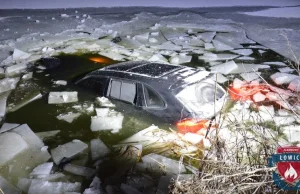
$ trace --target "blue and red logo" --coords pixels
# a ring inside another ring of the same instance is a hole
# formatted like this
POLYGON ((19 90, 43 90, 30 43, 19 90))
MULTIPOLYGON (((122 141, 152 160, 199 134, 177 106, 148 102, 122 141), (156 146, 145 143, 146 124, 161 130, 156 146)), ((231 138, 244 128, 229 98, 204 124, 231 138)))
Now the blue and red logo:
POLYGON ((300 147, 290 146, 286 147, 281 147, 277 149, 277 153, 272 155, 272 156, 269 160, 269 166, 272 167, 277 167, 277 170, 273 172, 273 179, 275 184, 279 187, 284 190, 300 190, 300 147))

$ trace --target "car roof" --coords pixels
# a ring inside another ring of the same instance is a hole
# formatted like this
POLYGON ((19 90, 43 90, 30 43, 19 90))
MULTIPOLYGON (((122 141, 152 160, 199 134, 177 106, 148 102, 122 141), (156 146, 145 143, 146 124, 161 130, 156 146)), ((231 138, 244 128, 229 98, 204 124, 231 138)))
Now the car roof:
POLYGON ((178 65, 172 65, 168 64, 151 62, 143 61, 136 61, 132 62, 124 62, 108 66, 94 71, 88 74, 87 76, 97 76, 97 75, 123 78, 127 78, 132 80, 141 81, 149 84, 153 81, 158 82, 162 84, 166 84, 169 89, 173 89, 187 84, 201 80, 203 76, 197 74, 201 73, 205 78, 209 73, 209 72, 189 67, 178 65))

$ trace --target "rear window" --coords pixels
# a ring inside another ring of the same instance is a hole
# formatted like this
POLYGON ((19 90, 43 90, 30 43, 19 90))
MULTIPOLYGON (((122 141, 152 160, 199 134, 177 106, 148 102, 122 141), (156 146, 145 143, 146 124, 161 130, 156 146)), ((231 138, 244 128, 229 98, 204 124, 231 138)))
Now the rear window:
POLYGON ((112 80, 110 86, 109 94, 108 95, 113 98, 124 101, 130 103, 134 104, 134 103, 136 96, 136 84, 131 82, 116 80, 112 80))
POLYGON ((148 87, 144 85, 144 92, 146 104, 147 109, 148 108, 163 108, 165 105, 164 101, 161 98, 154 90, 149 87, 148 87))

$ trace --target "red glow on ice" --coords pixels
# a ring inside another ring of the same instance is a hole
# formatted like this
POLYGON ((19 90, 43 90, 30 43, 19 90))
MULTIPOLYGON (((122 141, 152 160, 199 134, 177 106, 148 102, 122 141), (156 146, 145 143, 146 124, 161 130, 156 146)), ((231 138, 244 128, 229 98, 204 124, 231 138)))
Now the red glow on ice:
POLYGON ((264 92, 270 91, 269 86, 268 86, 264 84, 254 85, 250 85, 244 85, 239 88, 235 88, 232 86, 228 88, 228 91, 230 96, 232 100, 239 101, 243 101, 252 100, 254 95, 259 92, 266 93, 264 92))
POLYGON ((99 63, 111 64, 113 61, 111 59, 104 57, 92 57, 88 59, 92 61, 94 62, 99 63))
POLYGON ((202 129, 207 129, 208 126, 210 121, 208 120, 202 120, 198 121, 193 119, 187 119, 182 121, 181 121, 176 124, 179 131, 179 132, 184 134, 189 132, 191 133, 195 133, 202 129))

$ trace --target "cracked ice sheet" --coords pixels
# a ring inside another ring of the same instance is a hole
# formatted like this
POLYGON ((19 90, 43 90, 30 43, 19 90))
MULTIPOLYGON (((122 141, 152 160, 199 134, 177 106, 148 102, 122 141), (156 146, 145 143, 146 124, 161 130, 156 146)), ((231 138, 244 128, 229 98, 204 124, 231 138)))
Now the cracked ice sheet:
POLYGON ((300 35, 299 31, 291 29, 268 29, 261 27, 263 26, 255 25, 248 25, 250 26, 245 26, 248 37, 262 45, 267 47, 278 53, 283 56, 295 62, 297 61, 296 58, 299 59, 300 57, 300 35), (290 47, 288 43, 288 42, 290 42, 290 47), (295 53, 295 56, 292 54, 295 53))

